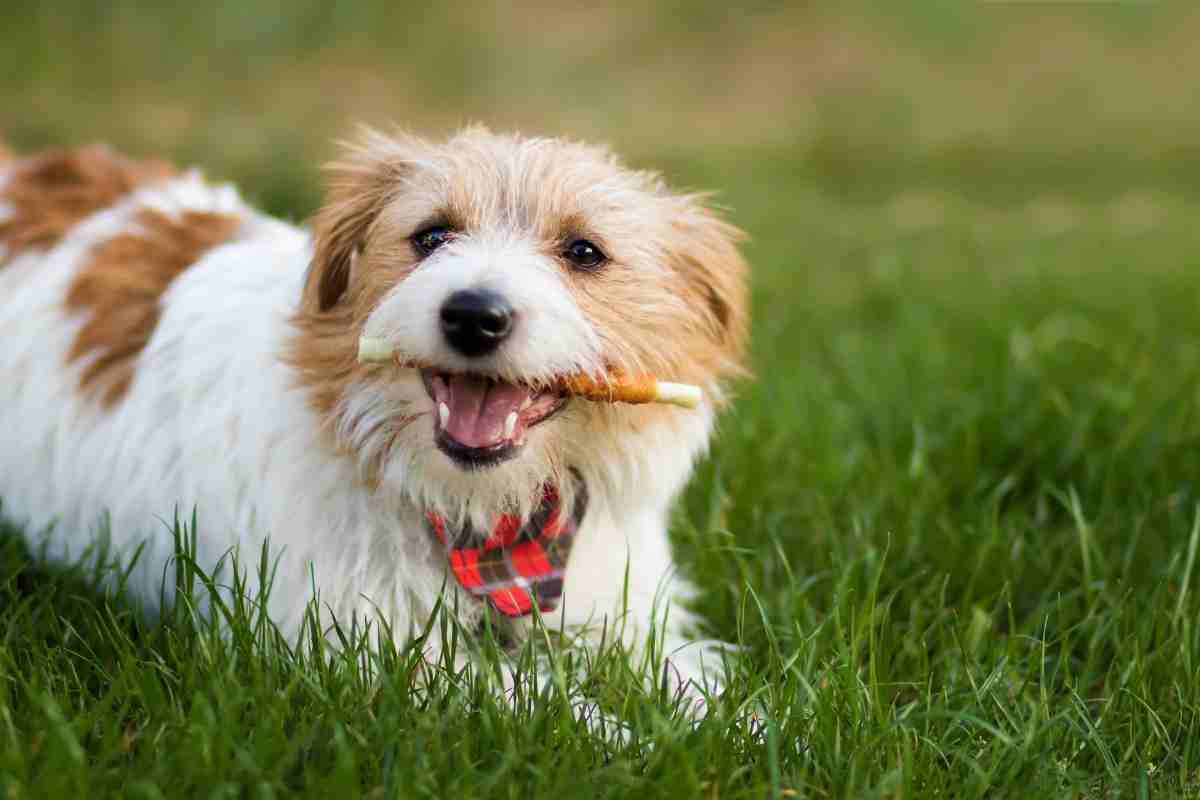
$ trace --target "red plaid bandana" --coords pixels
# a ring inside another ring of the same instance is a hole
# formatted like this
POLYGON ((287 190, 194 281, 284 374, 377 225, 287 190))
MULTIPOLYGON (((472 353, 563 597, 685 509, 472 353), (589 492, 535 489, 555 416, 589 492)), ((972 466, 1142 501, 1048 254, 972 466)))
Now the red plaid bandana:
POLYGON ((562 593, 564 574, 572 543, 586 509, 587 497, 584 485, 579 479, 573 512, 569 517, 564 517, 557 487, 551 484, 544 485, 541 505, 522 526, 519 516, 512 514, 499 514, 486 538, 482 537, 468 520, 461 531, 449 531, 444 517, 435 511, 426 511, 426 517, 430 530, 446 547, 450 566, 460 585, 474 596, 487 599, 496 610, 509 617, 530 615, 535 604, 542 613, 555 610, 562 593))

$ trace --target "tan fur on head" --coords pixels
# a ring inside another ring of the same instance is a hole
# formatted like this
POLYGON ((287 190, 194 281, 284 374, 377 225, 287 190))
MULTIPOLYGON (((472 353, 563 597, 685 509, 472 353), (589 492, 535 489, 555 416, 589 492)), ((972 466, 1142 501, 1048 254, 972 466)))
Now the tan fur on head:
POLYGON ((407 162, 398 143, 369 133, 361 145, 347 145, 343 158, 326 166, 327 184, 326 203, 313 218, 314 256, 307 272, 299 314, 295 320, 299 333, 288 356, 310 391, 311 402, 322 414, 331 415, 345 389, 355 378, 374 369, 357 363, 358 336, 368 314, 394 281, 413 260, 411 254, 395 253, 388 270, 366 270, 360 262, 370 233, 381 211, 399 187, 407 162))
POLYGON ((70 310, 88 315, 87 320, 76 336, 68 356, 69 360, 91 357, 81 376, 81 389, 97 394, 105 406, 112 406, 126 393, 133 379, 138 356, 149 342, 160 315, 159 300, 172 281, 210 249, 232 238, 242 220, 237 217, 209 212, 187 211, 173 217, 152 208, 141 208, 134 217, 135 228, 99 244, 72 283, 65 302, 70 310))
POLYGON ((573 283, 577 298, 606 341, 610 360, 633 372, 646 372, 664 379, 709 384, 713 378, 740 375, 747 332, 745 282, 747 268, 736 246, 743 234, 692 197, 659 196, 645 213, 647 234, 637 255, 625 261, 616 260, 596 275, 575 276, 573 283))
MULTIPOLYGON (((597 275, 569 275, 576 295, 607 340, 613 365, 658 372, 670 379, 692 380, 739 373, 746 334, 745 263, 736 246, 743 234, 703 204, 701 196, 672 195, 654 173, 627 171, 604 149, 558 140, 523 140, 472 128, 440 146, 407 136, 390 137, 370 131, 341 160, 329 166, 328 200, 313 222, 316 252, 306 280, 301 323, 310 329, 363 322, 374 301, 411 268, 414 260, 406 240, 425 219, 412 218, 424 199, 438 219, 467 230, 512 225, 526 227, 549 250, 571 231, 601 240, 615 258, 597 275), (604 230, 589 229, 589 203, 608 224, 604 230)), ((357 332, 345 330, 345 341, 337 344, 338 373, 352 372, 357 332)))
MULTIPOLYGON (((552 281, 558 299, 554 314, 574 315, 574 335, 593 342, 589 351, 579 353, 578 369, 618 368, 629 373, 652 373, 662 380, 703 384, 715 404, 721 403, 720 379, 740 374, 746 333, 746 265, 736 247, 742 234, 694 195, 673 194, 654 173, 626 169, 605 149, 564 140, 500 135, 471 127, 444 143, 368 132, 328 169, 328 197, 313 221, 314 249, 289 355, 312 404, 333 432, 360 424, 388 426, 393 442, 414 419, 431 413, 423 390, 394 390, 405 377, 390 367, 357 363, 358 339, 379 308, 421 270, 422 281, 433 279, 410 237, 429 226, 449 227, 488 280, 552 281), (589 239, 610 257, 601 269, 583 272, 564 260, 563 251, 575 239, 589 239), (371 386, 394 407, 387 413, 350 411, 365 386, 371 386)), ((641 429, 679 413, 678 409, 614 408, 588 404, 566 415, 575 422, 547 422, 543 441, 583 441, 570 432, 585 424, 591 432, 641 429)), ((549 378, 538 362, 538 348, 560 337, 549 328, 524 345, 523 367, 506 366, 506 379, 533 383, 549 378)), ((544 448, 539 467, 529 466, 530 476, 560 457, 544 448)), ((444 298, 429 295, 422 310, 436 309, 444 298)), ((424 444, 409 440, 408 447, 432 447, 426 434, 424 444)))
POLYGON ((0 163, 12 160, 15 156, 14 152, 9 148, 3 140, 0 140, 0 163))
POLYGON ((368 234, 379 213, 399 186, 405 167, 404 155, 398 149, 372 137, 362 146, 350 146, 344 158, 327 166, 327 202, 314 218, 315 249, 312 265, 307 275, 302 306, 306 312, 329 311, 348 289, 353 262, 366 243, 368 234))
POLYGON ((10 256, 24 248, 50 248, 69 230, 85 218, 107 207, 140 186, 169 177, 175 172, 167 163, 158 161, 137 162, 124 157, 102 146, 92 146, 75 150, 47 152, 18 162, 13 173, 0 191, 0 200, 11 206, 11 212, 0 224, 0 244, 5 246, 10 256))

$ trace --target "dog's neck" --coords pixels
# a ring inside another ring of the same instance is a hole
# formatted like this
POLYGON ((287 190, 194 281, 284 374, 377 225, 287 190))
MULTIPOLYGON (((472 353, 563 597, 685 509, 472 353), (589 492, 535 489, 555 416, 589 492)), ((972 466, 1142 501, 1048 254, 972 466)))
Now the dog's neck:
POLYGON ((572 544, 586 512, 588 499, 586 487, 578 472, 572 470, 573 495, 570 507, 564 506, 558 485, 547 483, 543 486, 540 501, 533 512, 526 518, 510 513, 500 513, 486 530, 480 531, 468 520, 456 527, 437 509, 426 509, 425 516, 430 533, 445 547, 450 568, 458 582, 466 591, 504 616, 517 617, 533 614, 535 609, 546 614, 556 608, 563 592, 563 581, 572 544))

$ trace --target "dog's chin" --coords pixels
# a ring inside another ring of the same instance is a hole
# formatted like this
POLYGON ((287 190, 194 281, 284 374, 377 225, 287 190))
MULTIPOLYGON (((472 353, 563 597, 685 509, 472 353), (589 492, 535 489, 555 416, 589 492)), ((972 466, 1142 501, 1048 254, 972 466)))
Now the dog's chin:
POLYGON ((424 385, 433 406, 434 442, 439 451, 461 470, 472 472, 490 469, 518 457, 524 450, 530 430, 556 416, 567 400, 560 395, 528 385, 501 380, 487 375, 426 369, 421 372, 424 385))

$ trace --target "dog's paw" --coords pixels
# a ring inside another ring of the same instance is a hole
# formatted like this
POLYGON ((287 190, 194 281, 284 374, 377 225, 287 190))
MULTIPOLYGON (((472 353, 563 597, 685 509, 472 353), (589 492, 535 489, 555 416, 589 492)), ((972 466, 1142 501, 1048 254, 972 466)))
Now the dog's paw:
POLYGON ((603 711, 597 703, 590 701, 576 701, 572 706, 576 718, 587 730, 592 736, 602 739, 611 745, 622 748, 627 746, 633 741, 633 729, 631 725, 618 717, 603 711))
POLYGON ((726 660, 728 654, 736 650, 735 646, 718 640, 697 640, 681 642, 668 649, 664 662, 664 672, 668 683, 667 687, 675 699, 683 705, 686 715, 692 720, 700 720, 708 716, 710 703, 724 692, 727 671, 726 660))

